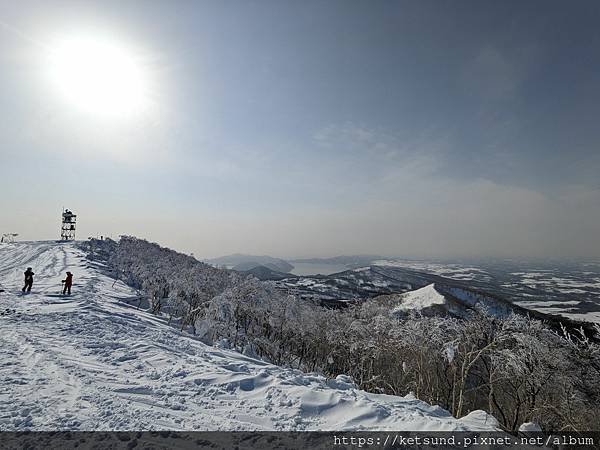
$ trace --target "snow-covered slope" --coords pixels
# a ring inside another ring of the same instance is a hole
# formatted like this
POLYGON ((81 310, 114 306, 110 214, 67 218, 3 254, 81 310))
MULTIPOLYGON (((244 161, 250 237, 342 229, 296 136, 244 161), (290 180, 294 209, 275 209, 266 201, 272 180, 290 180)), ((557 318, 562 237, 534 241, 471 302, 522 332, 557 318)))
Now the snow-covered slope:
POLYGON ((431 308, 435 306, 445 305, 447 302, 446 298, 436 290, 433 283, 422 288, 406 293, 401 296, 401 302, 398 306, 394 308, 394 312, 408 311, 412 310, 416 311, 420 311, 431 308))
POLYGON ((0 244, 0 300, 0 430, 149 430, 164 429, 191 430, 329 430, 341 429, 402 430, 492 430, 497 422, 479 410, 458 421, 444 410, 412 398, 370 394, 359 390, 343 375, 334 380, 279 367, 227 350, 208 346, 168 325, 166 320, 135 308, 135 291, 107 277, 87 261, 84 254, 73 245, 50 242, 0 244), (29 265, 36 272, 33 290, 30 295, 21 295, 23 272, 29 265), (73 293, 69 298, 58 295, 61 280, 68 269, 74 273, 73 293))

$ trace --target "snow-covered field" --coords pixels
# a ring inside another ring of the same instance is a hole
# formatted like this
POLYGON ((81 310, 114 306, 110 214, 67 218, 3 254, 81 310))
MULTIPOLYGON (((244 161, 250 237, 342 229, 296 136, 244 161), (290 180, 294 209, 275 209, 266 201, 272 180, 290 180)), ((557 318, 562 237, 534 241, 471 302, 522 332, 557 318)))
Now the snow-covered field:
POLYGON ((379 260, 373 261, 372 265, 394 267, 398 267, 416 270, 434 274, 455 280, 468 281, 473 280, 478 278, 487 280, 490 278, 486 271, 479 268, 447 263, 443 264, 439 263, 404 260, 399 259, 397 260, 379 260))
POLYGON ((328 430, 351 429, 386 430, 494 430, 496 420, 479 410, 457 420, 444 410, 412 398, 372 394, 358 390, 344 375, 330 381, 321 376, 278 367, 229 350, 209 346, 167 324, 166 320, 130 306, 136 296, 134 291, 100 273, 74 245, 50 242, 0 244, 0 291, 0 430, 167 430, 328 430), (23 272, 30 265, 36 274, 32 294, 21 295, 23 272), (57 295, 66 270, 74 273, 73 295, 67 297, 57 295))

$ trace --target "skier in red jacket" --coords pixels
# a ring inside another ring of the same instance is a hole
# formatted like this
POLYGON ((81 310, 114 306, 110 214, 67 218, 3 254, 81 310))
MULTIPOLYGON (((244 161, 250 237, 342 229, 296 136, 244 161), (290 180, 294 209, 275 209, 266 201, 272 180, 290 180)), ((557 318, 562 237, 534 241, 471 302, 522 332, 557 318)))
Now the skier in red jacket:
POLYGON ((63 291, 63 295, 67 294, 67 291, 69 296, 71 293, 73 274, 70 272, 66 272, 66 279, 61 281, 64 285, 63 291))

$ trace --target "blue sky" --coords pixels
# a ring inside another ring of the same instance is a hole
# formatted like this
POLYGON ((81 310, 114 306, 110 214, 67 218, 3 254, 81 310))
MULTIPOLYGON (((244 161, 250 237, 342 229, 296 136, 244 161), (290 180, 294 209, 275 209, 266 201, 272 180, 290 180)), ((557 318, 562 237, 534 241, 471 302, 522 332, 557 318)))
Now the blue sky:
POLYGON ((0 187, 0 230, 18 232, 27 239, 56 238, 61 207, 68 207, 80 214, 80 236, 133 234, 206 257, 235 252, 267 253, 279 256, 319 256, 359 253, 431 257, 486 256, 600 257, 598 226, 600 219, 600 129, 597 125, 600 109, 600 7, 593 1, 566 2, 281 1, 155 1, 97 2, 23 1, 0 5, 0 187), (119 42, 135 58, 147 80, 147 106, 141 113, 124 119, 99 116, 67 105, 43 75, 55 41, 82 33, 119 42))

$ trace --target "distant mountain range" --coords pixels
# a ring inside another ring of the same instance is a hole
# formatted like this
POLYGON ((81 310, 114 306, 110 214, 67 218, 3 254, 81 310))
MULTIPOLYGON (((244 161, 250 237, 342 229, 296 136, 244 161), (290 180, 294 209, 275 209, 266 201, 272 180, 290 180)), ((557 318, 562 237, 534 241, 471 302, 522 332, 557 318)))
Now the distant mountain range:
POLYGON ((295 268, 294 266, 285 260, 265 255, 260 256, 258 255, 234 254, 207 260, 205 261, 216 266, 225 266, 230 269, 245 272, 261 266, 275 272, 288 273, 295 268))
POLYGON ((295 268, 292 263, 305 264, 326 264, 345 266, 350 269, 370 265, 373 261, 385 259, 390 259, 379 255, 343 255, 334 257, 290 259, 289 261, 279 258, 263 255, 233 254, 216 258, 205 260, 209 264, 242 272, 251 272, 260 279, 279 279, 284 278, 283 275, 288 274, 295 268))

